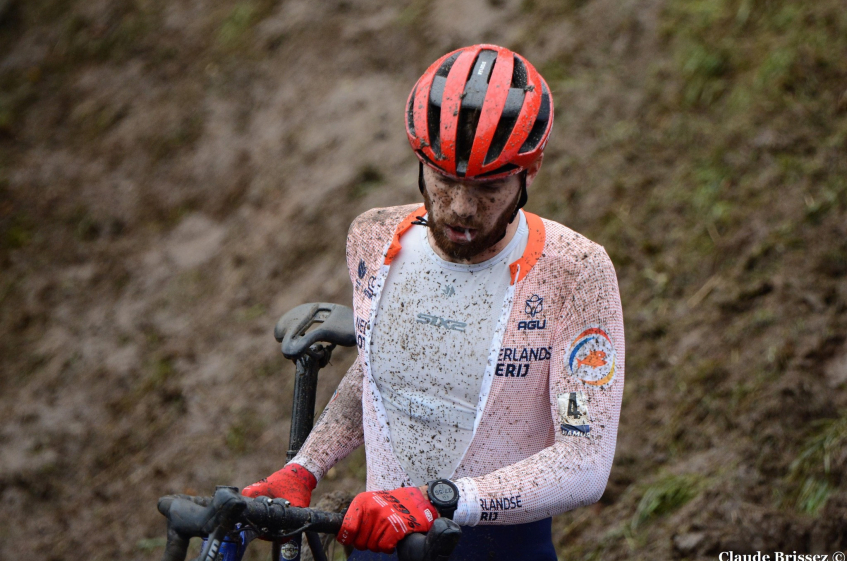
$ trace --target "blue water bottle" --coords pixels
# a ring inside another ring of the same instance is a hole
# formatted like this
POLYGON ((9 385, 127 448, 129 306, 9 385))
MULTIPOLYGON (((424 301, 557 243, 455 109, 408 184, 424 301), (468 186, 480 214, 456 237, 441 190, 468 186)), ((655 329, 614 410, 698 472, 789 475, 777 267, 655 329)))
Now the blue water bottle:
MULTIPOLYGON (((226 536, 221 543, 214 561, 241 561, 247 546, 250 540, 247 536, 247 531, 242 531, 234 537, 226 536)), ((201 551, 205 550, 208 538, 204 538, 201 551)))

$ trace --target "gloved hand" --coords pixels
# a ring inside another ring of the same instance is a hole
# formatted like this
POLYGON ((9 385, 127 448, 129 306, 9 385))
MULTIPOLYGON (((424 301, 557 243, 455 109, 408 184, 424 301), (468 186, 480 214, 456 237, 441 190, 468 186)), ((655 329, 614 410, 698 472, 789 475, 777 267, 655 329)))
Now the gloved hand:
POLYGON ((284 468, 261 480, 243 489, 242 494, 248 497, 255 498, 261 496, 266 496, 272 498, 281 498, 287 500, 295 507, 309 507, 312 492, 316 487, 317 481, 314 475, 303 467, 297 464, 288 464, 284 468))
POLYGON ((402 538, 413 532, 427 532, 438 515, 437 511, 419 489, 414 487, 405 487, 389 491, 367 492, 361 493, 354 498, 344 518, 337 540, 344 545, 350 545, 360 550, 369 550, 382 553, 391 553, 402 538))

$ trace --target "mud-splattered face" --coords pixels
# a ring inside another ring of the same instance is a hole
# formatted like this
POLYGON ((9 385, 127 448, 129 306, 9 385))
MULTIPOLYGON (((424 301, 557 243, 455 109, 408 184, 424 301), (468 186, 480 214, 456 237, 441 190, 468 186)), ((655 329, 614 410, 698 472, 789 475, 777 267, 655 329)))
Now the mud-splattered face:
POLYGON ((517 221, 509 222, 519 201, 521 185, 520 177, 516 175, 498 181, 484 182, 458 181, 442 175, 424 165, 424 199, 428 215, 431 238, 442 257, 450 261, 465 263, 479 263, 496 255, 508 242, 511 236, 506 234, 508 229, 516 230, 517 221))

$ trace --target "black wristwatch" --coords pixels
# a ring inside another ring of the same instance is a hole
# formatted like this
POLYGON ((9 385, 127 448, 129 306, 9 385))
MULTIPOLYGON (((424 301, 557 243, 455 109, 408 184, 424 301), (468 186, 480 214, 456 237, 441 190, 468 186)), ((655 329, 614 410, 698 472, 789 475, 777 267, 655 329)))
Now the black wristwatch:
POLYGON ((430 501, 442 517, 452 519, 457 507, 459 499, 459 492, 458 488, 452 481, 445 479, 439 479, 428 483, 427 493, 430 501))

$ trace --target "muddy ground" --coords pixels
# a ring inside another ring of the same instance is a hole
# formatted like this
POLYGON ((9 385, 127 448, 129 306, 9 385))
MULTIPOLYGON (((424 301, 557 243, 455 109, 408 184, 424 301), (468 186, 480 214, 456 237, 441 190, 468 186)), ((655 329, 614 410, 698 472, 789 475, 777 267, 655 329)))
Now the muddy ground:
MULTIPOLYGON (((598 504, 555 518, 555 540, 562 559, 715 559, 720 551, 830 552, 847 548, 847 13, 842 0, 580 0, 220 1, 0 0, 0 531, 1 559, 158 559, 162 550, 163 523, 155 508, 156 497, 169 492, 209 493, 215 484, 247 485, 283 465, 293 373, 271 336, 279 315, 304 301, 349 302, 352 294, 344 263, 344 237, 350 221, 365 209, 417 201, 416 162, 405 140, 402 108, 410 88, 429 63, 452 48, 481 41, 503 44, 526 55, 549 80, 555 98, 557 123, 527 208, 581 232, 607 248, 618 270, 627 331, 627 383, 615 464, 606 493, 598 504)), ((361 449, 327 475, 318 491, 363 489, 364 457, 361 449)), ((344 350, 324 372, 318 402, 324 405, 354 354, 344 350)), ((267 548, 257 547, 252 559, 267 558, 267 548)))

